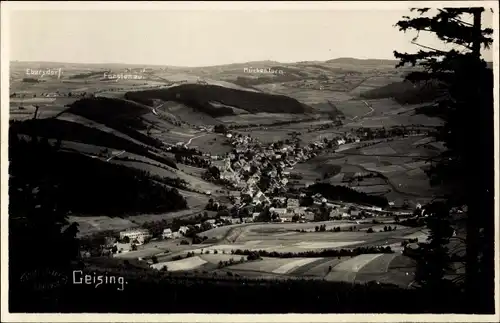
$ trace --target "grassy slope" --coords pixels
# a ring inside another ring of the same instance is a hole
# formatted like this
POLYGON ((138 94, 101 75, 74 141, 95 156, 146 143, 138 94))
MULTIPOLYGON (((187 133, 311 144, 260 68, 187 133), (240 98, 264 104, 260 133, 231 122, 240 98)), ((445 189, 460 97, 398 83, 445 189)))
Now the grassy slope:
MULTIPOLYGON (((102 215, 117 216, 138 214, 147 212, 158 213, 177 210, 186 208, 186 200, 175 190, 167 189, 162 185, 152 180, 146 172, 123 166, 116 165, 78 153, 69 152, 51 147, 48 142, 43 140, 37 144, 31 142, 17 141, 18 135, 17 128, 10 128, 10 135, 9 156, 11 160, 9 171, 12 190, 26 183, 45 183, 49 187, 59 187, 59 192, 53 196, 58 204, 77 214, 88 215, 102 215)), ((15 191, 11 191, 11 204, 23 202, 16 199, 15 191)))
POLYGON ((52 139, 58 139, 111 148, 111 149, 124 150, 132 153, 150 158, 156 161, 177 169, 176 163, 169 158, 152 153, 146 146, 134 143, 128 140, 100 130, 95 128, 88 127, 77 123, 64 120, 52 119, 37 119, 35 120, 27 120, 23 122, 19 122, 11 123, 11 128, 21 134, 31 135, 35 135, 52 139))

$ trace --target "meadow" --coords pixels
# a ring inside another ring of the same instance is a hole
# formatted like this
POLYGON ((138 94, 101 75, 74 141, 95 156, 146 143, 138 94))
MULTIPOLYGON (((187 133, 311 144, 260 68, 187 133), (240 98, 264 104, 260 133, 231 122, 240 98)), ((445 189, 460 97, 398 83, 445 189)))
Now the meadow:
POLYGON ((377 280, 395 284, 406 288, 413 281, 415 268, 413 261, 402 255, 400 243, 405 240, 416 238, 424 242, 428 233, 418 228, 409 228, 399 225, 394 225, 395 231, 385 232, 383 226, 367 222, 359 224, 351 221, 327 221, 312 223, 301 223, 247 224, 233 225, 212 229, 201 234, 214 239, 218 238, 219 242, 206 245, 192 245, 169 256, 166 260, 152 266, 160 270, 165 264, 169 271, 218 271, 214 265, 224 263, 224 271, 242 276, 267 279, 273 278, 299 278, 324 279, 329 281, 362 282, 377 280), (354 248, 359 247, 377 246, 390 246, 394 253, 376 253, 334 257, 317 257, 313 256, 301 257, 300 253, 311 252, 319 252, 323 250, 354 248), (289 257, 264 256, 259 259, 251 260, 238 253, 242 250, 283 254, 289 253, 298 255, 289 257), (327 230, 336 227, 341 227, 343 232, 314 232, 314 227, 325 224, 327 230), (176 255, 187 255, 188 252, 193 256, 177 260, 167 260, 176 255), (358 227, 358 230, 346 231, 351 227, 358 227), (370 227, 375 233, 365 233, 370 227), (230 244, 226 238, 232 236, 230 244), (307 232, 297 232, 303 230, 307 232))
POLYGON ((437 148, 422 144, 426 142, 426 138, 422 136, 415 136, 396 139, 361 148, 355 148, 337 149, 336 152, 322 154, 303 164, 297 164, 290 173, 302 176, 300 184, 310 183, 318 179, 336 185, 346 185, 356 190, 373 194, 390 194, 392 199, 404 199, 409 197, 413 200, 421 198, 426 199, 439 192, 430 186, 425 170, 430 166, 426 163, 426 159, 440 152, 437 148), (354 175, 361 172, 381 175, 381 178, 373 178, 357 180, 354 175), (336 174, 325 177, 328 169, 334 167, 340 167, 336 174))

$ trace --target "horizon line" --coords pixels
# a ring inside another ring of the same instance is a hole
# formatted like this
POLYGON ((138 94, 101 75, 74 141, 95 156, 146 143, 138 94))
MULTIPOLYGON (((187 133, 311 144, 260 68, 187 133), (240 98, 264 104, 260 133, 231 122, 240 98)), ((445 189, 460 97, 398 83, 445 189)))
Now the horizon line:
POLYGON ((369 58, 347 57, 341 57, 333 58, 326 60, 304 60, 288 62, 276 61, 268 59, 269 60, 256 60, 241 62, 221 64, 211 65, 185 66, 178 65, 158 64, 133 63, 115 62, 62 62, 56 61, 34 60, 19 60, 11 59, 10 63, 16 62, 17 63, 44 63, 63 64, 96 65, 136 65, 147 66, 164 67, 187 68, 198 68, 215 67, 231 65, 239 65, 253 63, 259 63, 268 61, 273 63, 280 64, 296 64, 306 62, 316 62, 325 63, 328 61, 334 60, 349 59, 363 61, 375 60, 382 61, 392 61, 396 62, 400 61, 396 59, 382 58, 369 58))

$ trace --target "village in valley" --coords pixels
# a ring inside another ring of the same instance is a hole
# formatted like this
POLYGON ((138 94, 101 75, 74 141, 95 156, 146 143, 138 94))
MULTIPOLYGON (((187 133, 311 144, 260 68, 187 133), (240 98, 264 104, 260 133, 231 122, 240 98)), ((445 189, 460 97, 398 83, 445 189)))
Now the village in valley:
MULTIPOLYGON (((301 252, 311 251, 318 252, 316 246, 309 250, 306 245, 292 251, 295 240, 291 240, 286 248, 280 240, 261 245, 260 241, 238 244, 237 240, 252 230, 269 227, 271 233, 279 232, 290 237, 295 234, 298 242, 302 240, 301 234, 315 234, 330 233, 332 237, 319 236, 325 247, 333 246, 330 240, 341 232, 350 232, 350 240, 371 234, 375 237, 379 231, 385 233, 368 244, 364 241, 343 242, 337 246, 355 245, 373 248, 369 253, 387 253, 392 257, 416 247, 418 241, 425 241, 427 235, 425 231, 406 228, 401 223, 408 223, 418 227, 419 219, 426 216, 425 208, 415 200, 412 205, 406 200, 396 206, 394 201, 389 201, 382 198, 367 200, 364 193, 348 188, 350 195, 344 191, 322 193, 308 188, 321 185, 321 178, 300 185, 297 180, 302 176, 294 171, 294 167, 322 154, 342 151, 345 147, 368 146, 379 143, 378 139, 401 138, 428 135, 418 127, 395 127, 389 131, 378 131, 359 129, 355 132, 318 140, 303 146, 295 133, 290 133, 292 138, 264 144, 247 133, 228 129, 224 126, 207 127, 201 126, 198 131, 207 134, 215 134, 214 140, 218 140, 231 147, 230 151, 222 155, 204 153, 181 142, 165 147, 166 151, 175 151, 175 160, 181 164, 193 164, 193 156, 198 156, 195 163, 206 165, 202 180, 219 185, 221 189, 214 192, 208 190, 198 192, 210 197, 202 213, 189 218, 147 223, 138 228, 127 229, 105 239, 106 243, 100 246, 100 253, 114 257, 145 261, 158 270, 173 271, 200 270, 213 261, 194 261, 197 252, 202 256, 222 254, 216 257, 217 269, 231 270, 228 264, 236 263, 233 257, 228 258, 224 253, 249 256, 251 252, 263 253, 263 249, 276 252, 296 252, 299 257, 301 252), (397 230, 400 235, 388 237, 388 232, 397 230), (234 243, 224 246, 220 241, 234 243)), ((379 174, 367 171, 354 174, 357 179, 383 177, 379 174)), ((411 283, 411 270, 405 273, 404 284, 411 283)), ((82 250, 83 256, 91 256, 91 250, 82 250)), ((236 275, 244 275, 242 271, 235 270, 236 275)))
POLYGON ((8 201, 3 209, 8 230, 8 310, 12 313, 252 313, 256 314, 299 313, 493 313, 495 268, 494 139, 493 61, 493 3, 481 8, 408 8, 404 4, 380 10, 363 3, 358 9, 337 10, 336 3, 319 10, 278 9, 277 3, 264 10, 239 10, 172 9, 131 11, 121 4, 119 10, 9 10, 10 37, 8 115, 2 145, 8 145, 5 177, 8 182, 8 201))
MULTIPOLYGON (((90 262, 103 257, 123 261, 135 261, 154 270, 176 273, 267 278, 309 277, 334 281, 370 281, 380 279, 406 288, 414 282, 415 262, 408 254, 427 238, 429 232, 423 227, 427 204, 440 193, 429 185, 425 172, 429 165, 426 160, 444 150, 442 144, 431 139, 438 120, 410 113, 422 105, 405 98, 371 98, 372 93, 397 80, 392 63, 368 62, 363 67, 332 60, 318 73, 317 66, 299 63, 280 68, 286 73, 272 75, 276 80, 270 92, 268 79, 245 88, 245 66, 228 66, 224 72, 207 68, 190 71, 158 69, 154 67, 111 69, 104 66, 84 69, 77 65, 65 65, 59 78, 44 77, 43 81, 24 77, 25 64, 13 69, 19 80, 15 82, 10 95, 12 120, 21 132, 32 133, 28 124, 51 123, 42 131, 66 152, 78 152, 85 157, 104 162, 101 167, 116 167, 151 182, 156 193, 127 193, 131 204, 113 216, 101 215, 99 208, 86 215, 86 205, 71 206, 69 220, 77 223, 81 241, 80 256, 90 262), (145 75, 140 81, 128 78, 112 81, 102 76, 119 74, 124 71, 145 75), (296 73, 310 73, 307 84, 296 83, 296 73), (334 92, 336 86, 348 79, 352 87, 334 92), (156 199, 143 205, 132 200, 146 196, 156 199), (273 111, 282 104, 301 112, 273 111), (364 95, 355 94, 356 86, 366 83, 364 95), (311 82, 332 87, 328 90, 309 86, 311 82), (306 106, 297 101, 305 95, 309 96, 306 106), (338 72, 330 73, 331 66, 339 66, 338 72)), ((116 184, 111 177, 104 186, 116 184)), ((111 202, 102 200, 103 207, 111 202)))

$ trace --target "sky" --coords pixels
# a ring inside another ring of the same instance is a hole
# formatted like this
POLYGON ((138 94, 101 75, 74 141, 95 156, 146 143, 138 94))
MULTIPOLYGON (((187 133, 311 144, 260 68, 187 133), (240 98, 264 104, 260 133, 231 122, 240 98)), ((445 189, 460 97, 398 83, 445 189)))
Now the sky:
MULTIPOLYGON (((233 11, 202 10, 176 11, 157 10, 145 11, 92 11, 72 10, 14 11, 9 16, 10 42, 9 46, 10 60, 85 63, 120 63, 198 67, 267 60, 283 62, 311 61, 316 60, 321 61, 342 57, 386 59, 394 59, 393 51, 415 52, 420 48, 410 43, 416 33, 401 33, 394 25, 402 16, 410 14, 409 10, 313 10, 287 11, 283 9, 262 11, 239 10, 233 11)), ((430 35, 421 34, 418 42, 427 46, 443 48, 442 44, 430 35)), ((488 11, 483 16, 483 24, 491 28, 493 14, 488 11)), ((492 61, 492 51, 482 53, 487 61, 492 61)))

